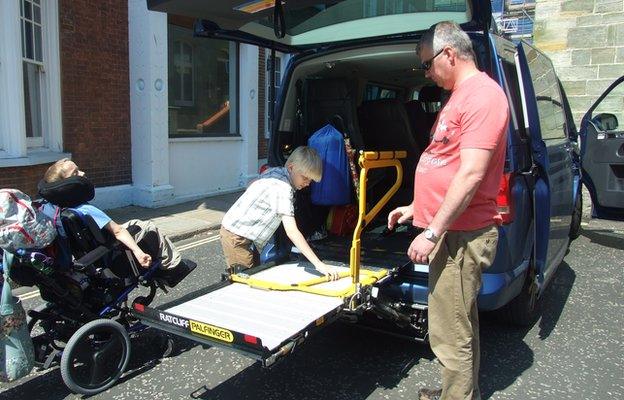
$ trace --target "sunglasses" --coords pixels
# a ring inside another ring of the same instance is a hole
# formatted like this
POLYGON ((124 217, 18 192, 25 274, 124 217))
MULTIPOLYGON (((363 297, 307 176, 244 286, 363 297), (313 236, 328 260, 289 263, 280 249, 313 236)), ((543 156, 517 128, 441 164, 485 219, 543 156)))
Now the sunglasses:
POLYGON ((435 55, 428 60, 422 62, 422 67, 425 71, 429 71, 435 58, 439 56, 444 50, 445 48, 440 49, 435 55))

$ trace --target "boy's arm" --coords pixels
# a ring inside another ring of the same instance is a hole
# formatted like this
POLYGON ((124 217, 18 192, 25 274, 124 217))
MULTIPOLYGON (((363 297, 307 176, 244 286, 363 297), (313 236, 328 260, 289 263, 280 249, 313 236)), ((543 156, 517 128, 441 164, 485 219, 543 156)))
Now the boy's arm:
POLYGON ((125 245, 127 248, 131 250, 139 262, 141 266, 145 267, 149 267, 151 263, 151 256, 143 252, 139 247, 132 236, 130 234, 125 228, 111 220, 105 227, 105 228, 115 236, 115 238, 125 245))
POLYGON ((338 279, 338 272, 335 267, 333 267, 324 263, 318 258, 301 233, 298 228, 294 217, 284 215, 281 219, 287 235, 292 242, 313 265, 320 272, 328 276, 332 280, 338 279))

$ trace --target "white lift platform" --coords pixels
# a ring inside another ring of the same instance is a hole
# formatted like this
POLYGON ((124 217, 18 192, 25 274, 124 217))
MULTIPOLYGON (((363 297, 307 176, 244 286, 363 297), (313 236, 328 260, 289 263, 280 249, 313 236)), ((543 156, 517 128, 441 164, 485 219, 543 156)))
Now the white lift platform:
POLYGON ((263 366, 269 366, 290 353, 310 335, 334 321, 344 313, 355 313, 365 310, 369 304, 374 285, 389 277, 391 271, 374 267, 360 268, 360 237, 362 230, 374 217, 396 191, 402 179, 402 172, 399 159, 405 157, 404 152, 367 152, 360 155, 360 214, 350 250, 350 265, 338 266, 341 278, 329 282, 315 270, 309 262, 292 262, 262 265, 228 277, 222 282, 187 295, 173 302, 153 308, 139 303, 133 304, 133 314, 145 324, 170 333, 207 344, 228 347, 261 361, 263 366), (397 180, 390 190, 369 213, 365 214, 366 173, 370 168, 395 167, 397 171, 397 180))

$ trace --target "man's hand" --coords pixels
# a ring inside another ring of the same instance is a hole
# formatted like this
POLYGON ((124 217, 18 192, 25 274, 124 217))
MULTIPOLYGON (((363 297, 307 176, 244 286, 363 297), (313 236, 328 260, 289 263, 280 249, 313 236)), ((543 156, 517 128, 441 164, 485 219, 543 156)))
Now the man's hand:
POLYGON ((316 270, 327 276, 328 280, 333 281, 338 279, 339 277, 339 273, 336 267, 324 263, 320 263, 322 264, 315 266, 316 270))
POLYGON ((429 264, 429 256, 435 247, 436 244, 425 238, 424 233, 421 233, 412 241, 407 252, 408 257, 415 263, 424 264, 429 264))
POLYGON ((412 218, 413 214, 413 208, 410 204, 409 206, 398 207, 389 213, 388 218, 388 229, 390 230, 394 229, 394 226, 398 223, 400 224, 412 218))
POLYGON ((152 259, 150 255, 143 252, 143 251, 139 250, 139 251, 134 252, 134 254, 137 259, 139 263, 142 267, 147 268, 151 265, 152 259))

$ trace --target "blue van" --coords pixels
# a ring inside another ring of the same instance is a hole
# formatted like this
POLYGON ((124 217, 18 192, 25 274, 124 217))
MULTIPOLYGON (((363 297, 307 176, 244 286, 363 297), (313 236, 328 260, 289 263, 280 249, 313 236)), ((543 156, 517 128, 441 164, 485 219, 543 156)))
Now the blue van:
MULTIPOLYGON (((499 210, 503 218, 495 263, 484 274, 479 303, 480 310, 498 310, 512 323, 527 324, 533 321, 541 296, 565 255, 571 240, 578 235, 582 212, 580 159, 573 140, 578 136, 567 101, 550 59, 529 43, 515 44, 496 33, 489 0, 409 0, 393 2, 377 0, 288 1, 284 3, 262 1, 148 0, 149 9, 196 19, 194 35, 256 45, 292 55, 274 102, 269 161, 270 166, 282 166, 292 149, 305 144, 313 133, 330 122, 346 136, 357 150, 405 150, 408 156, 402 160, 404 179, 390 206, 410 204, 413 193, 413 173, 419 158, 429 141, 429 133, 446 95, 424 76, 415 48, 423 32, 438 21, 451 20, 460 24, 472 40, 480 69, 488 73, 504 90, 511 105, 505 171, 498 198, 499 210)), ((385 230, 387 213, 380 213, 362 235, 362 264, 395 268, 398 272, 373 290, 374 306, 358 322, 420 340, 426 339, 428 266, 410 263, 405 252, 416 232, 412 226, 403 226, 393 233, 385 230)), ((297 219, 303 232, 311 234, 324 224, 328 210, 311 203, 309 193, 302 192, 297 195, 297 219)), ((318 255, 329 262, 348 260, 351 237, 331 235, 312 243, 318 255)), ((379 173, 369 177, 369 197, 374 200, 386 191, 394 179, 393 174, 379 173)), ((279 230, 273 243, 262 255, 265 261, 292 250, 285 236, 279 230)))

